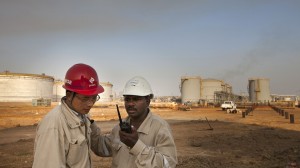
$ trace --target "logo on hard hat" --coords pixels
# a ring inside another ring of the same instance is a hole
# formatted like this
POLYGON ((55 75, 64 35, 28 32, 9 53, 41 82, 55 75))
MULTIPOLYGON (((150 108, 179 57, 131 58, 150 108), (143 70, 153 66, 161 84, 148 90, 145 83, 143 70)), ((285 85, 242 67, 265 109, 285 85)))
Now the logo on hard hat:
POLYGON ((72 84, 72 81, 68 79, 64 79, 66 80, 64 82, 70 85, 72 84))
POLYGON ((92 76, 89 81, 91 82, 89 83, 93 83, 95 80, 92 76))
POLYGON ((90 83, 89 87, 95 86, 94 82, 95 80, 92 76, 89 81, 91 84, 90 83))
POLYGON ((138 80, 133 80, 131 81, 130 82, 131 87, 132 86, 136 86, 139 82, 138 80))

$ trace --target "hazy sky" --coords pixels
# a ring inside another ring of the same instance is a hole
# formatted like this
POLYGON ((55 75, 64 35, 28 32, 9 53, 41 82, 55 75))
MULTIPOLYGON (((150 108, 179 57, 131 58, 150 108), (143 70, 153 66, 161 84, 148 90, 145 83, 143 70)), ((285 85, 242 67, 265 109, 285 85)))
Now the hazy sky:
POLYGON ((182 76, 199 76, 203 78, 213 78, 223 80, 232 86, 235 93, 247 92, 248 78, 269 78, 271 94, 293 94, 300 95, 300 0, 147 0, 80 0, 0 0, 0 72, 7 70, 11 72, 40 74, 44 73, 57 79, 63 79, 68 68, 76 63, 84 63, 89 64, 95 68, 102 82, 109 82, 113 84, 113 89, 118 94, 123 88, 127 80, 137 75, 145 77, 151 84, 155 95, 180 95, 179 85, 182 76))

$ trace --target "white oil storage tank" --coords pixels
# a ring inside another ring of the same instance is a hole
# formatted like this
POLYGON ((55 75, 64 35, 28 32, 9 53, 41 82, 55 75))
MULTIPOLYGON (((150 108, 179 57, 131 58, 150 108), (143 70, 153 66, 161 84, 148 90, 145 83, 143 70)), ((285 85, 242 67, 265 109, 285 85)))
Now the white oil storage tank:
POLYGON ((104 92, 100 94, 99 94, 100 96, 100 100, 98 101, 103 102, 109 102, 113 101, 113 93, 112 89, 113 85, 111 83, 107 82, 100 82, 100 85, 104 88, 104 92))
POLYGON ((197 76, 183 76, 185 77, 181 77, 181 82, 180 87, 182 103, 186 103, 188 102, 195 103, 199 103, 200 99, 200 90, 201 78, 197 76))
POLYGON ((8 72, 10 71, 6 71, 4 72, 0 72, 0 102, 32 102, 33 99, 41 99, 39 98, 47 99, 52 99, 54 78, 50 76, 48 76, 44 74, 40 75, 36 74, 14 73, 8 72))
POLYGON ((65 83, 61 80, 56 80, 54 81, 53 90, 53 94, 52 101, 55 102, 60 102, 62 97, 64 97, 66 94, 66 90, 62 87, 64 84, 65 83))
POLYGON ((201 81, 201 100, 205 100, 207 102, 215 102, 215 92, 222 91, 226 91, 225 85, 223 81, 222 80, 212 79, 204 79, 202 80, 201 81))
POLYGON ((252 102, 260 102, 265 103, 269 101, 271 101, 270 88, 269 79, 265 78, 250 78, 249 81, 248 85, 249 99, 252 102))

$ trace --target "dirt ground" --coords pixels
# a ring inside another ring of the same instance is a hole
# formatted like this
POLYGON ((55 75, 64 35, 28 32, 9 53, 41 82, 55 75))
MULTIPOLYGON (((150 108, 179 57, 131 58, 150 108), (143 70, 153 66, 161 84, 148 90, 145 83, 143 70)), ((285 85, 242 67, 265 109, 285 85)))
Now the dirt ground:
MULTIPOLYGON (((292 164, 296 164, 300 168, 300 108, 295 108, 283 109, 290 114, 294 114, 294 123, 269 107, 265 106, 258 107, 243 118, 242 113, 230 114, 223 111, 219 108, 193 108, 189 111, 183 111, 164 108, 152 108, 153 112, 165 119, 170 123, 176 143, 178 155, 178 168, 285 168, 292 164)), ((54 107, 33 107, 26 105, 0 104, 0 168, 31 167, 33 160, 33 147, 36 125, 43 116, 54 107)), ((95 106, 90 113, 97 123, 102 129, 104 133, 108 133, 113 126, 118 123, 117 118, 117 114, 114 106, 95 106)), ((94 167, 105 168, 110 168, 111 158, 104 158, 93 156, 94 167)), ((127 116, 124 108, 120 105, 120 110, 123 117, 127 116)))

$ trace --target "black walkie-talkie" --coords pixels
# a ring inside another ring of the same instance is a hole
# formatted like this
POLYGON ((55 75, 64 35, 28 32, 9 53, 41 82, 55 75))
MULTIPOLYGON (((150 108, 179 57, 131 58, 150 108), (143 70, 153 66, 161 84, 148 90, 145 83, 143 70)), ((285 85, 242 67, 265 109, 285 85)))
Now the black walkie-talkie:
POLYGON ((123 131, 127 133, 132 133, 131 127, 129 123, 125 122, 123 122, 120 114, 118 105, 116 104, 118 114, 120 125, 119 123, 121 131, 123 131))

